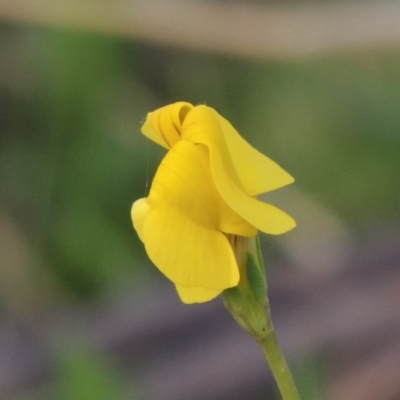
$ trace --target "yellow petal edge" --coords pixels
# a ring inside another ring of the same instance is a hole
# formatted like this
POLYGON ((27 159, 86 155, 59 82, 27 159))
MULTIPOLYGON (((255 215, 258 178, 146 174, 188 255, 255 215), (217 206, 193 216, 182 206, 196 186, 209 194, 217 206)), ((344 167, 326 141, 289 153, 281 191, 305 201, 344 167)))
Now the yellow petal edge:
POLYGON ((160 271, 173 282, 182 301, 187 304, 208 301, 216 297, 224 290, 237 285, 240 278, 237 264, 226 234, 252 237, 260 230, 270 234, 282 234, 294 228, 296 223, 289 215, 276 207, 258 200, 256 195, 280 188, 293 182, 294 178, 273 161, 261 153, 244 140, 230 123, 213 109, 204 105, 194 106, 185 102, 178 102, 158 109, 148 114, 141 131, 144 135, 169 150, 156 172, 148 197, 136 201, 132 207, 131 214, 134 226, 150 258, 160 271))

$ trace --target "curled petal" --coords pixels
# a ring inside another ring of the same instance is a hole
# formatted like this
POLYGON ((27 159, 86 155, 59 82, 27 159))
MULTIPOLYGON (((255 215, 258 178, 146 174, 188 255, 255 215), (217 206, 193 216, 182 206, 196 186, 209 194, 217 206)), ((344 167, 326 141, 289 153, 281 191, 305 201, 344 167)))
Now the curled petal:
POLYGON ((213 299, 223 292, 221 290, 215 290, 207 289, 199 287, 195 287, 189 288, 178 285, 175 285, 178 293, 182 302, 188 304, 197 303, 201 303, 209 301, 213 299))
POLYGON ((232 249, 226 237, 221 231, 220 226, 225 225, 235 231, 231 233, 243 236, 255 235, 255 229, 225 204, 214 184, 211 173, 208 152, 205 147, 180 140, 167 154, 158 169, 146 204, 140 203, 133 207, 134 225, 138 227, 150 259, 171 281, 186 288, 197 287, 214 290, 223 290, 237 285, 239 281, 239 273, 232 249))
POLYGON ((227 143, 224 137, 218 120, 213 112, 206 106, 198 106, 191 111, 187 116, 184 121, 182 138, 196 144, 203 144, 208 148, 210 155, 210 163, 213 180, 221 196, 230 207, 252 225, 263 232, 271 234, 281 234, 293 229, 296 225, 294 220, 286 213, 272 205, 261 202, 247 194, 232 160, 227 143))
POLYGON ((158 144, 168 149, 177 143, 181 136, 182 123, 186 115, 193 107, 190 103, 182 102, 178 102, 158 109, 153 112, 148 113, 146 120, 141 129, 143 134, 158 144))
POLYGON ((220 124, 222 131, 225 140, 235 169, 239 179, 248 195, 253 196, 280 188, 294 182, 294 178, 276 163, 251 146, 250 144, 243 139, 231 124, 214 110, 212 110, 216 115, 217 119, 220 124))

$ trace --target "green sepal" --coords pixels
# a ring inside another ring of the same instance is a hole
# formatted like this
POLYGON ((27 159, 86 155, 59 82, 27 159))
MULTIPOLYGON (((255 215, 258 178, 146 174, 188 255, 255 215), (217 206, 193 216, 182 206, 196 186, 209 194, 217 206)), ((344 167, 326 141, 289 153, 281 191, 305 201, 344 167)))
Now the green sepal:
POLYGON ((262 340, 269 331, 269 322, 265 317, 268 312, 269 306, 267 296, 267 287, 264 268, 260 255, 257 238, 249 238, 241 242, 241 246, 235 249, 237 253, 243 255, 237 258, 241 275, 239 284, 235 287, 226 290, 222 293, 225 305, 235 319, 247 332, 258 340, 262 340))
POLYGON ((263 272, 264 268, 261 264, 261 267, 252 253, 247 253, 246 262, 246 271, 248 282, 249 288, 252 294, 258 302, 265 302, 267 294, 267 286, 265 276, 263 272))

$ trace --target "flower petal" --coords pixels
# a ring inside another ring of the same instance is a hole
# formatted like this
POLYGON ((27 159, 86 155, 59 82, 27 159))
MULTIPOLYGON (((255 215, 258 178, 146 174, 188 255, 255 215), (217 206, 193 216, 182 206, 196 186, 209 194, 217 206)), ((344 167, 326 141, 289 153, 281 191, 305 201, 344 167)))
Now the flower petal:
POLYGON ((178 293, 182 302, 188 304, 197 303, 201 303, 209 301, 213 299, 223 292, 221 290, 215 290, 207 289, 199 287, 194 287, 190 288, 181 286, 179 285, 175 285, 178 293))
POLYGON ((178 102, 158 109, 153 112, 148 113, 146 120, 141 129, 143 134, 158 144, 168 149, 172 147, 181 137, 181 130, 183 121, 186 115, 193 107, 190 103, 182 102, 178 102))
POLYGON ((222 130, 223 135, 227 144, 230 155, 239 179, 243 185, 248 195, 252 196, 274 190, 294 182, 294 178, 276 163, 251 146, 247 141, 243 139, 231 124, 214 110, 222 130))
POLYGON ((142 242, 144 241, 143 236, 143 228, 148 212, 150 208, 147 198, 143 198, 138 200, 134 202, 132 207, 131 210, 131 216, 134 227, 138 234, 138 235, 142 242))
POLYGON ((206 106, 197 106, 186 116, 183 126, 182 138, 191 142, 205 145, 209 149, 211 170, 214 182, 221 196, 230 207, 252 225, 263 232, 271 234, 281 234, 293 229, 296 225, 295 221, 286 213, 272 205, 261 202, 254 198, 247 195, 239 177, 229 153, 219 122, 214 113, 206 106))
MULTIPOLYGON (((156 173, 148 199, 149 208, 145 210, 146 215, 144 221, 141 220, 143 214, 133 212, 134 225, 138 226, 148 254, 153 263, 173 282, 183 287, 200 287, 216 290, 221 290, 237 285, 239 280, 239 273, 232 249, 226 237, 219 229, 221 214, 220 210, 225 206, 212 180, 209 162, 208 152, 204 146, 197 146, 184 141, 180 141, 168 152, 156 173)), ((249 226, 244 220, 242 225, 249 226)), ((242 221, 241 217, 235 216, 238 220, 242 221)), ((143 208, 139 202, 139 210, 143 208)))

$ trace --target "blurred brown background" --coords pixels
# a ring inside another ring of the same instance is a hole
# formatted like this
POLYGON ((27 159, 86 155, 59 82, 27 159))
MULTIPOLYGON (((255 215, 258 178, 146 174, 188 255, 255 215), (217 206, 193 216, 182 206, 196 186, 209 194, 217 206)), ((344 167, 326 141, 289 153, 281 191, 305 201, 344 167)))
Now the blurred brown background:
POLYGON ((140 125, 147 112, 167 103, 182 100, 210 105, 228 118, 247 140, 296 176, 296 184, 264 197, 293 215, 299 224, 295 231, 281 237, 262 236, 273 314, 278 333, 304 400, 400 400, 400 7, 396 2, 226 1, 140 0, 119 1, 0 0, 0 398, 10 400, 62 399, 227 400, 279 398, 270 373, 256 344, 241 330, 223 308, 221 299, 202 305, 181 305, 172 286, 150 263, 130 223, 131 202, 144 195, 164 151, 140 135, 140 125))

